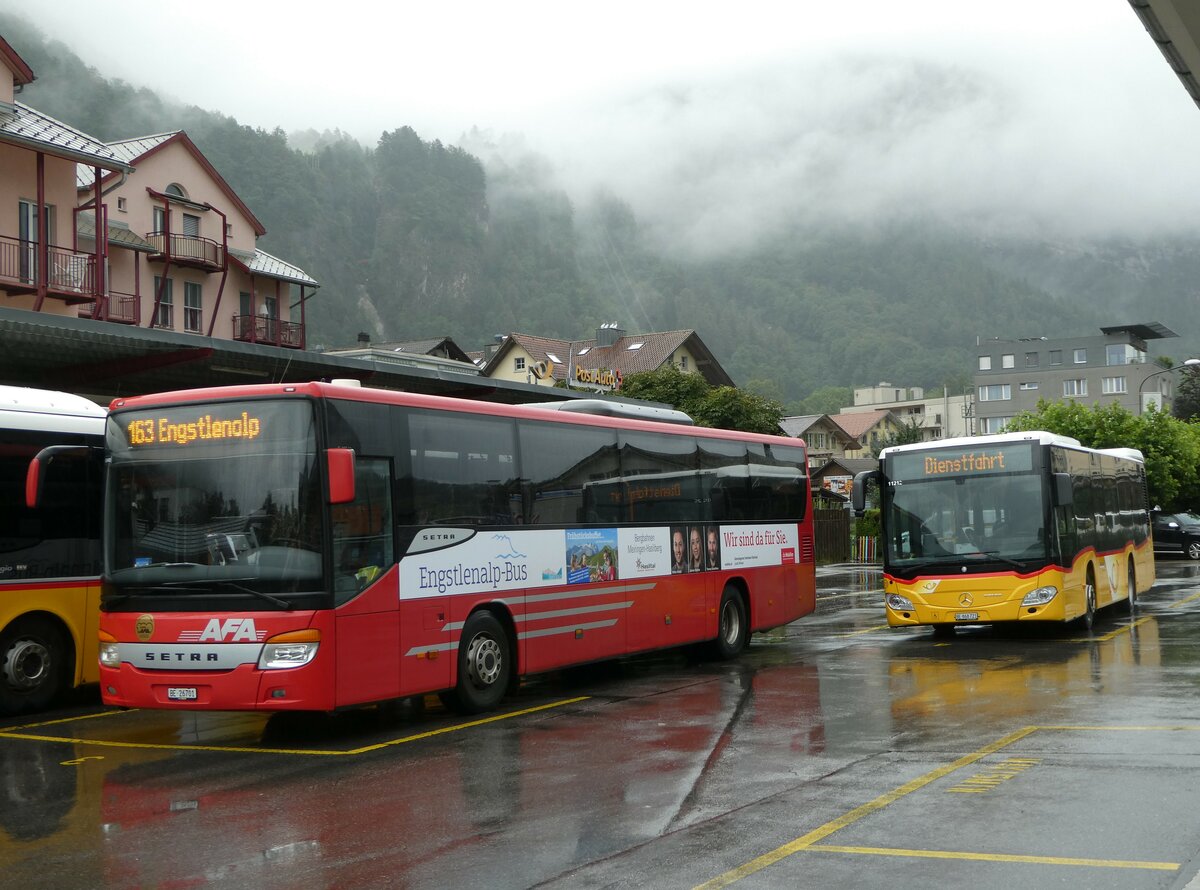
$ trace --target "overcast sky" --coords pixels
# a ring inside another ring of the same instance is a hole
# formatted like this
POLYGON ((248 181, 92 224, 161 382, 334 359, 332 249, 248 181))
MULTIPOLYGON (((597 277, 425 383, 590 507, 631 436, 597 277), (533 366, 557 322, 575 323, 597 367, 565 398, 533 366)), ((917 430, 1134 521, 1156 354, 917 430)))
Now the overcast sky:
POLYGON ((1006 229, 1089 234, 1185 231, 1200 225, 1200 114, 1124 0, 908 0, 730 2, 422 2, 211 0, 206 4, 154 3, 131 9, 96 6, 92 0, 0 0, 0 8, 20 12, 104 73, 260 127, 342 129, 372 146, 382 131, 409 124, 423 137, 456 144, 474 126, 505 145, 520 142, 550 158, 560 180, 577 195, 604 184, 692 247, 747 239, 787 219, 870 219, 917 207, 1006 229))

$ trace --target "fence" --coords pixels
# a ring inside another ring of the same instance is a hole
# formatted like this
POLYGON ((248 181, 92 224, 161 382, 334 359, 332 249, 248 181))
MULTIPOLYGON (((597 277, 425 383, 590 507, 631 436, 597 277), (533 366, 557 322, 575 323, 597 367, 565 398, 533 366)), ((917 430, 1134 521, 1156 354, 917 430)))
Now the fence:
POLYGON ((859 536, 851 539, 850 543, 851 557, 853 562, 872 563, 879 561, 877 551, 878 539, 872 536, 859 536))
POLYGON ((843 562, 850 558, 850 520, 849 511, 840 506, 829 509, 814 509, 813 515, 814 519, 815 556, 818 563, 843 562))

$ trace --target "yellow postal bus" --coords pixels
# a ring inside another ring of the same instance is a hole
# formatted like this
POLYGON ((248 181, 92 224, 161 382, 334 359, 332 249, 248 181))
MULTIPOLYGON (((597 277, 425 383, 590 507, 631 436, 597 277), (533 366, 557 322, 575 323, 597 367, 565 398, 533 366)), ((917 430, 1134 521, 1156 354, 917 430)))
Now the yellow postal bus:
POLYGON ((936 630, 950 631, 959 624, 1081 620, 1089 630, 1098 608, 1122 601, 1132 612, 1138 593, 1149 589, 1155 579, 1143 457, 1136 449, 1086 449, 1077 440, 1045 432, 1022 432, 889 447, 881 452, 879 469, 858 474, 851 497, 856 511, 864 509, 868 482, 879 482, 885 601, 888 623, 893 626, 932 625, 936 630))
POLYGON ((0 386, 0 714, 13 714, 42 709, 68 688, 98 680, 98 622, 101 509, 105 410, 89 400, 66 393, 0 386), (41 502, 37 510, 26 507, 27 474, 32 458, 49 445, 67 446, 43 468, 41 502))

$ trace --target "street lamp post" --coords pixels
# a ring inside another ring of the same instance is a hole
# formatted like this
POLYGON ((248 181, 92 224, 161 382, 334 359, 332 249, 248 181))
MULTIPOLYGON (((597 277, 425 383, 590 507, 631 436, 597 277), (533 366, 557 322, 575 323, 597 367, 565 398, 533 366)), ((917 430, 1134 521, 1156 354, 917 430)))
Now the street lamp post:
MULTIPOLYGON (((1186 368, 1200 366, 1200 358, 1189 358, 1178 365, 1151 373, 1142 380, 1138 390, 1139 398, 1139 413, 1144 413, 1150 403, 1144 400, 1142 396, 1150 394, 1144 393, 1146 383, 1151 380, 1162 375, 1182 370, 1186 368)), ((1161 409, 1162 400, 1160 391, 1157 399, 1152 403, 1161 409)))

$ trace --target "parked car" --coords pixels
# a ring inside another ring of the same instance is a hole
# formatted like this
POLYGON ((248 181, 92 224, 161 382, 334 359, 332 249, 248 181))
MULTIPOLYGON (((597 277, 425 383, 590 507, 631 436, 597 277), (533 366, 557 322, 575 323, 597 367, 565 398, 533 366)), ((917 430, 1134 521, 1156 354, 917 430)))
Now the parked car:
POLYGON ((1182 553, 1194 560, 1200 560, 1200 514, 1187 512, 1183 513, 1165 513, 1157 512, 1152 514, 1152 525, 1153 545, 1155 553, 1182 553))

